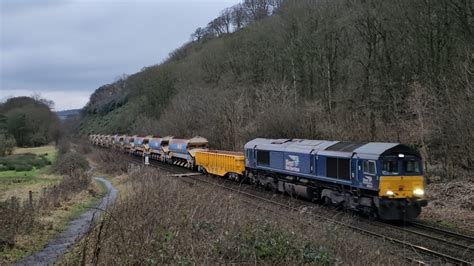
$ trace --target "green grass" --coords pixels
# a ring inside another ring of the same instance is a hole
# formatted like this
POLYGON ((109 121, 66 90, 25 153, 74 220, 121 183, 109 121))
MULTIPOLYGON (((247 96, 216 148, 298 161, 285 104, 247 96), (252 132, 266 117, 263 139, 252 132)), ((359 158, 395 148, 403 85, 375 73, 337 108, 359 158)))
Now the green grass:
POLYGON ((52 145, 32 148, 16 148, 11 156, 0 157, 0 163, 3 169, 9 169, 7 170, 0 171, 0 200, 13 196, 22 198, 27 196, 29 191, 38 192, 45 187, 53 185, 60 181, 62 177, 48 174, 48 172, 50 165, 57 157, 57 149, 52 145), (26 171, 15 171, 17 165, 21 169, 29 169, 26 171))
MULTIPOLYGON (((105 195, 107 191, 107 187, 106 186, 103 182, 96 180, 95 181, 96 185, 97 184, 100 191, 99 193, 100 197, 104 196, 105 195)), ((106 177, 106 178, 110 180, 110 179, 106 177)))
POLYGON ((53 163, 57 156, 57 151, 54 146, 48 145, 50 146, 46 146, 31 148, 16 148, 12 155, 0 157, 0 178, 5 177, 27 177, 38 173, 35 169, 40 169, 44 167, 53 163))
POLYGON ((38 155, 47 154, 47 158, 50 162, 54 161, 57 155, 57 151, 55 146, 53 145, 47 145, 45 146, 29 148, 17 148, 16 147, 12 154, 21 154, 30 153, 38 155))
POLYGON ((82 213, 86 211, 91 207, 95 206, 102 197, 106 194, 107 190, 105 186, 101 181, 95 180, 94 181, 99 189, 99 190, 98 194, 94 196, 90 196, 88 199, 77 204, 69 210, 69 214, 66 219, 67 221, 75 219, 81 215, 82 213))
POLYGON ((12 170, 4 171, 0 171, 0 183, 8 182, 12 182, 19 178, 20 178, 25 182, 32 180, 38 173, 40 169, 33 168, 32 170, 28 171, 18 171, 12 170))

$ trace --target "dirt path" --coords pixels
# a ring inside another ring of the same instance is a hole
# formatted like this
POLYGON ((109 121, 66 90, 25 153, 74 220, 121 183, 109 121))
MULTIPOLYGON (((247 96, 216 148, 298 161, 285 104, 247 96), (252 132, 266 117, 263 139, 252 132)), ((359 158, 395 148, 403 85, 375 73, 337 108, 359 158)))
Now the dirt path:
MULTIPOLYGON (((17 262, 15 265, 48 265, 54 263, 59 257, 63 255, 66 250, 75 243, 76 239, 85 234, 89 228, 92 221, 100 216, 101 211, 94 209, 90 209, 76 219, 69 222, 63 232, 49 240, 46 246, 41 250, 17 262)), ((117 191, 108 180, 101 177, 95 177, 94 179, 98 180, 104 183, 108 191, 107 193, 96 207, 99 209, 106 209, 107 206, 115 201, 117 195, 117 191)))

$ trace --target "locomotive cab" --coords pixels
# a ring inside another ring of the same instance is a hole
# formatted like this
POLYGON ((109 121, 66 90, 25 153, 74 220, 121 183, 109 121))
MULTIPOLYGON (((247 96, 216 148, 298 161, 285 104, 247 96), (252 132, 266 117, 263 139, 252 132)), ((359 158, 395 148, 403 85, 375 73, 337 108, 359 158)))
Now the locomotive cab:
POLYGON ((379 192, 379 197, 396 198, 424 198, 424 187, 425 187, 422 169, 422 163, 420 159, 413 155, 397 154, 399 155, 384 156, 380 158, 381 170, 379 192))
POLYGON ((395 218, 412 220, 419 215, 422 207, 427 205, 425 198, 425 180, 423 174, 422 160, 419 154, 415 151, 405 146, 400 146, 393 150, 389 150, 380 156, 378 161, 379 185, 379 189, 378 193, 379 199, 379 214, 381 218, 391 220, 395 218))

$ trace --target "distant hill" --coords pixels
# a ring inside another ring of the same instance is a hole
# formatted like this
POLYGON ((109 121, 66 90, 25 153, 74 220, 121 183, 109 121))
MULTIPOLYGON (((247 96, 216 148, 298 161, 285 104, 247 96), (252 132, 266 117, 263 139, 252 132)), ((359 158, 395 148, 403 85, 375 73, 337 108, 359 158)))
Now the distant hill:
POLYGON ((55 112, 57 116, 58 116, 60 120, 64 120, 69 117, 81 115, 80 114, 81 109, 71 109, 69 110, 57 111, 55 112))

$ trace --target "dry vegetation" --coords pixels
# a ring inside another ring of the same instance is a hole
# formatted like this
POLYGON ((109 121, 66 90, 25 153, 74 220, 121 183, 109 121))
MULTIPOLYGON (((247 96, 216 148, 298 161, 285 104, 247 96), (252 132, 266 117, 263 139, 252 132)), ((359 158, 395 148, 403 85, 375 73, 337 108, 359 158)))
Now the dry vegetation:
POLYGON ((313 264, 356 263, 360 264, 385 263, 395 263, 399 260, 389 254, 389 246, 326 222, 310 221, 297 213, 289 213, 277 214, 263 211, 240 200, 238 195, 210 187, 191 186, 153 170, 142 169, 131 173, 128 177, 121 180, 119 200, 88 235, 84 237, 66 257, 62 263, 95 263, 107 265, 122 264, 206 264, 229 263, 260 264, 313 264))
POLYGON ((73 152, 59 153, 58 159, 53 164, 51 168, 54 172, 64 175, 62 178, 58 177, 48 186, 37 186, 31 185, 14 189, 16 194, 0 202, 0 264, 10 263, 42 247, 50 236, 62 230, 67 221, 80 213, 85 205, 89 204, 93 201, 98 189, 85 171, 88 167, 87 162, 81 155, 73 152), (23 188, 30 189, 38 188, 39 191, 25 190, 23 188))
POLYGON ((13 197, 9 200, 0 202, 0 247, 0 264, 2 264, 14 261, 42 247, 46 242, 50 236, 62 230, 68 220, 74 217, 80 213, 86 205, 90 204, 93 197, 98 194, 98 189, 95 184, 90 182, 90 178, 86 177, 82 178, 65 177, 58 185, 45 189, 41 193, 30 200, 23 200, 13 197))
MULTIPOLYGON (((116 152, 104 149, 96 148, 89 154, 88 153, 88 158, 90 162, 95 168, 96 172, 104 173, 111 176, 115 176, 127 172, 128 168, 128 162, 130 159, 130 157, 121 152, 116 152)), ((91 144, 84 144, 87 145, 91 144)))
POLYGON ((434 222, 438 222, 447 226, 460 228, 473 231, 474 219, 474 180, 472 177, 464 181, 455 181, 429 184, 427 190, 430 203, 423 210, 421 218, 434 222))

